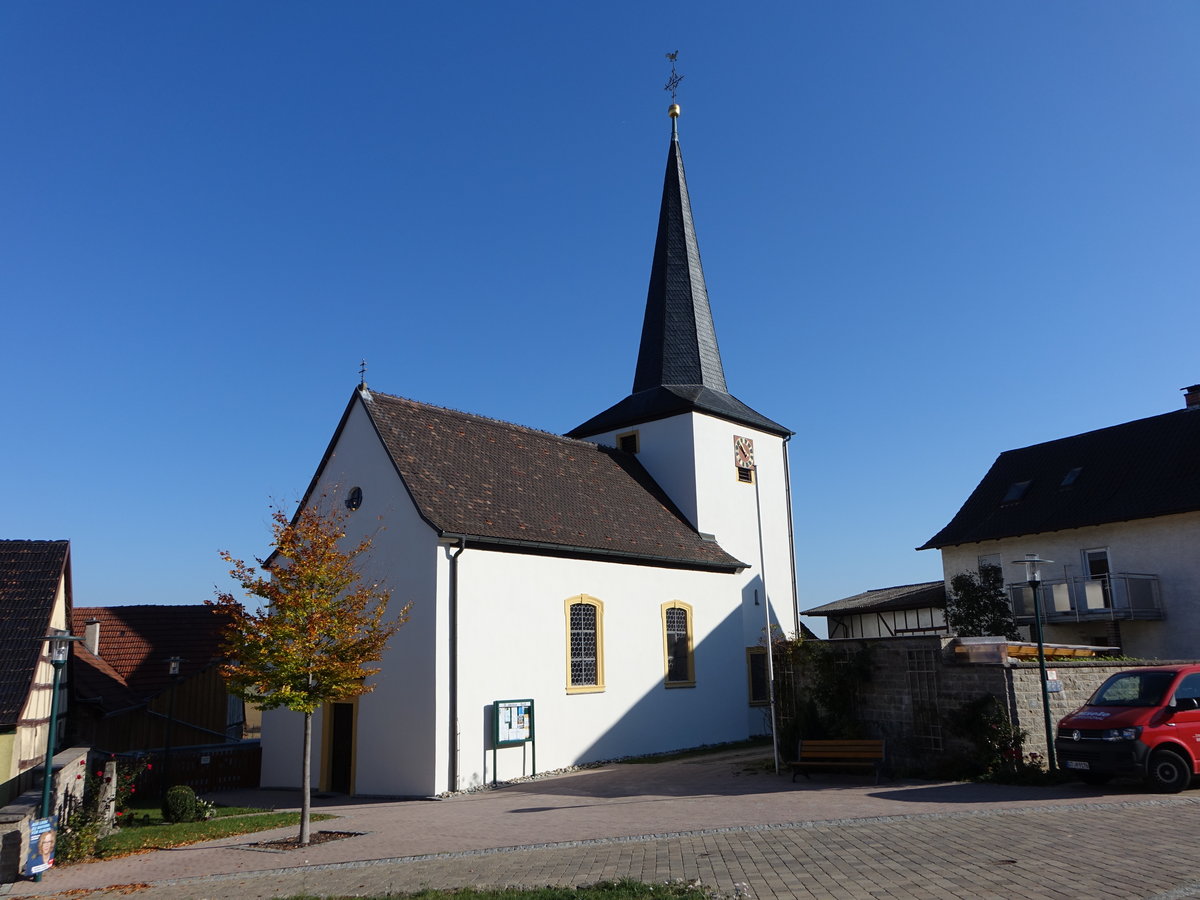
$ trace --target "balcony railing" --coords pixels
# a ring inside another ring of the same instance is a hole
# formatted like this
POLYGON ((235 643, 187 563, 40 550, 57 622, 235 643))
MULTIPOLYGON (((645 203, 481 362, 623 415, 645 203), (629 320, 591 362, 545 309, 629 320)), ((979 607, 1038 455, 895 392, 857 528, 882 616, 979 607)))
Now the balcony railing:
MULTIPOLYGON (((1151 619, 1163 619, 1158 576, 1149 574, 1113 573, 1102 577, 1079 576, 1058 580, 1048 580, 1041 583, 1039 592, 1045 622, 1151 619)), ((1018 622, 1031 622, 1034 615, 1033 593, 1028 585, 1017 583, 1008 586, 1014 614, 1018 622)))

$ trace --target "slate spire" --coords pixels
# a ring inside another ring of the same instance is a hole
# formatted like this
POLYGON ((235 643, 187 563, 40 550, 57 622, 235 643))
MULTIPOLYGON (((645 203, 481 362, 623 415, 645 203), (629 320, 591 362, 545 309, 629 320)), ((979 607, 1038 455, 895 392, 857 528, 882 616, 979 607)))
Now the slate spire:
POLYGON ((793 432, 751 409, 728 392, 710 309, 679 146, 677 122, 680 106, 672 104, 669 111, 673 121, 658 227, 637 364, 631 395, 566 434, 571 437, 586 437, 690 412, 701 412, 784 437, 793 432))
POLYGON ((664 385, 697 385, 725 393, 727 387, 711 313, 694 225, 678 137, 678 105, 671 105, 672 133, 668 156, 639 353, 633 386, 633 393, 664 385))

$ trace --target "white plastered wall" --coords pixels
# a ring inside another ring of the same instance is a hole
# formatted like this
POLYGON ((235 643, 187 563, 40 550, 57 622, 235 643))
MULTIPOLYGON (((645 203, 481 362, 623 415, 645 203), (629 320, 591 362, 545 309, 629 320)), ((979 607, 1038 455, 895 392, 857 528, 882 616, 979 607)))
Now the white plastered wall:
MULTIPOLYGON (((770 596, 770 622, 789 637, 798 630, 795 601, 785 441, 780 437, 704 414, 690 413, 638 425, 639 459, 698 531, 713 534, 720 546, 749 567, 738 574, 743 648, 762 644, 765 638, 768 618, 763 594, 770 596), (750 438, 753 442, 756 468, 754 484, 738 481, 734 452, 734 436, 750 438), (762 554, 759 549, 759 516, 762 523, 762 554)), ((770 718, 760 707, 747 710, 749 730, 755 734, 770 732, 770 718)), ((634 429, 623 429, 588 439, 615 447, 617 435, 634 429)), ((747 679, 743 654, 741 680, 747 679)))
POLYGON ((531 773, 534 753, 539 772, 583 762, 747 738, 747 691, 737 576, 480 550, 469 548, 460 557, 459 581, 461 788, 531 773), (567 694, 568 627, 565 602, 582 594, 602 601, 604 691, 567 694), (666 687, 661 603, 678 600, 691 606, 695 687, 666 687), (511 699, 535 700, 536 746, 498 749, 493 772, 490 727, 491 703, 511 699))
POLYGON ((761 641, 767 623, 762 604, 761 580, 765 574, 766 591, 770 596, 773 621, 789 636, 797 630, 795 607, 785 445, 783 438, 704 414, 688 413, 588 438, 595 442, 615 447, 617 435, 637 430, 639 447, 638 458, 698 531, 713 534, 720 546, 749 567, 741 573, 743 617, 746 647, 761 641), (739 482, 734 461, 734 436, 751 438, 755 445, 756 483, 739 482), (763 554, 759 550, 759 510, 762 516, 763 554))
MULTIPOLYGON (((1120 620, 1125 655, 1151 659, 1190 659, 1200 657, 1200 513, 1189 513, 943 548, 942 559, 946 583, 959 572, 976 570, 979 556, 1001 555, 1006 585, 1025 581, 1024 566, 1012 563, 1030 552, 1055 561, 1041 569, 1044 582, 1083 575, 1082 550, 1108 548, 1111 572, 1157 575, 1159 580, 1164 619, 1148 621, 1120 620)), ((1093 621, 1077 625, 1051 625, 1045 631, 1046 640, 1069 643, 1083 643, 1104 629, 1104 623, 1093 621)))
POLYGON ((900 636, 912 636, 920 634, 945 634, 944 610, 940 608, 923 607, 909 610, 890 610, 879 613, 871 613, 830 617, 830 639, 843 639, 882 638, 900 636), (839 619, 841 627, 834 627, 839 619))
MULTIPOLYGON (((392 593, 389 609, 393 615, 412 600, 410 618, 392 639, 380 665, 381 672, 369 681, 376 689, 359 700, 355 734, 354 792, 363 795, 424 795, 432 793, 448 753, 445 679, 436 677, 446 648, 444 617, 439 615, 438 572, 439 551, 434 530, 421 519, 361 404, 357 400, 309 502, 334 504, 342 510, 345 494, 352 487, 362 488, 362 505, 347 518, 347 547, 369 534, 374 541, 370 555, 361 570, 366 579, 379 578, 392 593)), ((297 786, 300 780, 301 716, 285 710, 264 713, 262 785, 267 786, 297 786)), ((313 721, 313 785, 320 783, 323 717, 318 712, 313 721)))

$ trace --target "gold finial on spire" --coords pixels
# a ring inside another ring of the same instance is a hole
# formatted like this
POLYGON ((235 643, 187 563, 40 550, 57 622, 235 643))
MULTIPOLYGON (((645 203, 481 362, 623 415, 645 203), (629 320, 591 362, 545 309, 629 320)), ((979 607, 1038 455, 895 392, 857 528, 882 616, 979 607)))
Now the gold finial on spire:
POLYGON ((670 91, 672 103, 668 111, 669 116, 673 119, 677 119, 680 114, 680 107, 676 100, 676 94, 678 86, 684 77, 677 73, 675 64, 678 58, 679 50, 666 54, 666 58, 671 62, 671 76, 664 86, 664 90, 670 91))

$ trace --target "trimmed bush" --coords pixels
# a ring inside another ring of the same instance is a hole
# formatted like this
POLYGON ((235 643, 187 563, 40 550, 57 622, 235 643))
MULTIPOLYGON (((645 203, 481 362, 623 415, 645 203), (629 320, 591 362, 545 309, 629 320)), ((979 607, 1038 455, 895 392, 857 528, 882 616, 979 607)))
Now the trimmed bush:
POLYGON ((177 785, 168 789, 164 797, 162 805, 162 813, 164 821, 170 823, 192 822, 199 818, 199 806, 194 790, 186 785, 177 785))

